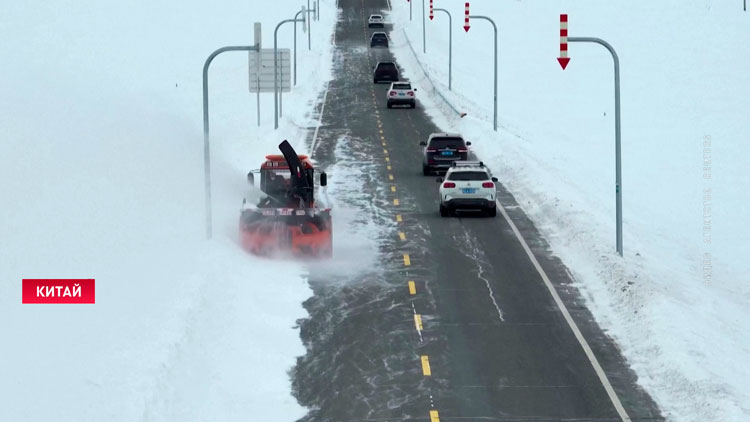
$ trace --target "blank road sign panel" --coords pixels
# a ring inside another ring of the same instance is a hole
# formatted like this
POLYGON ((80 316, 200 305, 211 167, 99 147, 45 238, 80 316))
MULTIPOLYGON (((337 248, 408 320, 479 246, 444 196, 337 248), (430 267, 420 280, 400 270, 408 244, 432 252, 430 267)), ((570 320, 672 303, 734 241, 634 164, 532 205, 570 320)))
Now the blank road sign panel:
MULTIPOLYGON (((249 52, 249 88, 251 93, 262 92, 273 92, 274 88, 274 49, 262 49, 260 53, 253 51, 249 52)), ((278 74, 277 79, 277 83, 283 92, 289 92, 291 88, 291 55, 289 49, 278 49, 276 61, 278 74)))

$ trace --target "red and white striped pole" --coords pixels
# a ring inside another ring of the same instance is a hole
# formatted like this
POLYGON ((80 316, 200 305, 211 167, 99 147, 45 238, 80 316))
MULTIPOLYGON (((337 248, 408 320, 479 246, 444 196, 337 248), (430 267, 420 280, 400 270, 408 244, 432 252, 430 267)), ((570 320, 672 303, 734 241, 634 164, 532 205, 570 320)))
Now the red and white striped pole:
POLYGON ((560 14, 560 55, 558 61, 564 71, 567 66, 570 60, 568 56, 568 14, 560 14))
POLYGON ((469 15, 469 8, 470 4, 471 3, 467 2, 465 4, 465 23, 464 28, 466 32, 468 32, 470 28, 469 15))
POLYGON ((434 16, 433 4, 433 0, 430 0, 429 7, 429 19, 432 20, 433 20, 434 16))

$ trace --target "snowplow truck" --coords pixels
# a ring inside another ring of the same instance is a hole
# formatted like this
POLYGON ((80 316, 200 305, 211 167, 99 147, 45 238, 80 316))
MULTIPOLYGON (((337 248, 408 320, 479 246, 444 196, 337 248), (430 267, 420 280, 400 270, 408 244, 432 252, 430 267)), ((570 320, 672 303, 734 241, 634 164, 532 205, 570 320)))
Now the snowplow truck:
MULTIPOLYGON (((265 194, 256 205, 249 205, 244 198, 240 218, 240 237, 243 248, 254 254, 264 256, 291 255, 295 257, 327 258, 332 256, 332 225, 330 208, 321 209, 316 206, 314 198, 314 179, 315 171, 312 161, 305 155, 298 155, 286 139, 279 146, 282 155, 267 155, 259 170, 249 172, 247 177, 250 184, 255 185, 255 172, 260 174, 260 189, 265 194)), ((320 172, 320 186, 327 186, 327 176, 325 172, 320 172)))

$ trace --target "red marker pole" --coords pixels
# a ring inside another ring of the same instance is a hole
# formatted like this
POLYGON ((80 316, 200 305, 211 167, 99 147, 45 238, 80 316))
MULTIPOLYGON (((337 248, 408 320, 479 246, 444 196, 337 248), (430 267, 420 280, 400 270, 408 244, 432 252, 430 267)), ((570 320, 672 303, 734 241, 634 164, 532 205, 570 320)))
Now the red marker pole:
POLYGON ((466 2, 465 5, 465 23, 464 28, 466 32, 468 32, 470 28, 469 13, 470 2, 466 2))
POLYGON ((434 15, 433 0, 430 0, 430 6, 429 4, 430 9, 429 14, 429 19, 432 20, 434 19, 434 15))
POLYGON ((570 60, 568 56, 568 14, 560 14, 560 55, 558 59, 557 59, 563 70, 566 68, 570 60))

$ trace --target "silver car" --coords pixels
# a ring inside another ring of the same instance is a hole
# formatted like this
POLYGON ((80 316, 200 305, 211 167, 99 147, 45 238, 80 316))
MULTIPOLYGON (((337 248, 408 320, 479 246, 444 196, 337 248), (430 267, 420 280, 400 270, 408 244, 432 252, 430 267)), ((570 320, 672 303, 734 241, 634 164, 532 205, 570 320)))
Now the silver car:
POLYGON ((384 28, 384 19, 382 15, 376 14, 374 14, 369 16, 368 23, 368 27, 373 28, 384 28))
POLYGON ((409 82, 400 81, 398 82, 393 82, 390 87, 387 94, 387 108, 391 108, 395 105, 406 105, 412 108, 416 108, 416 100, 415 93, 417 89, 412 87, 409 82))

